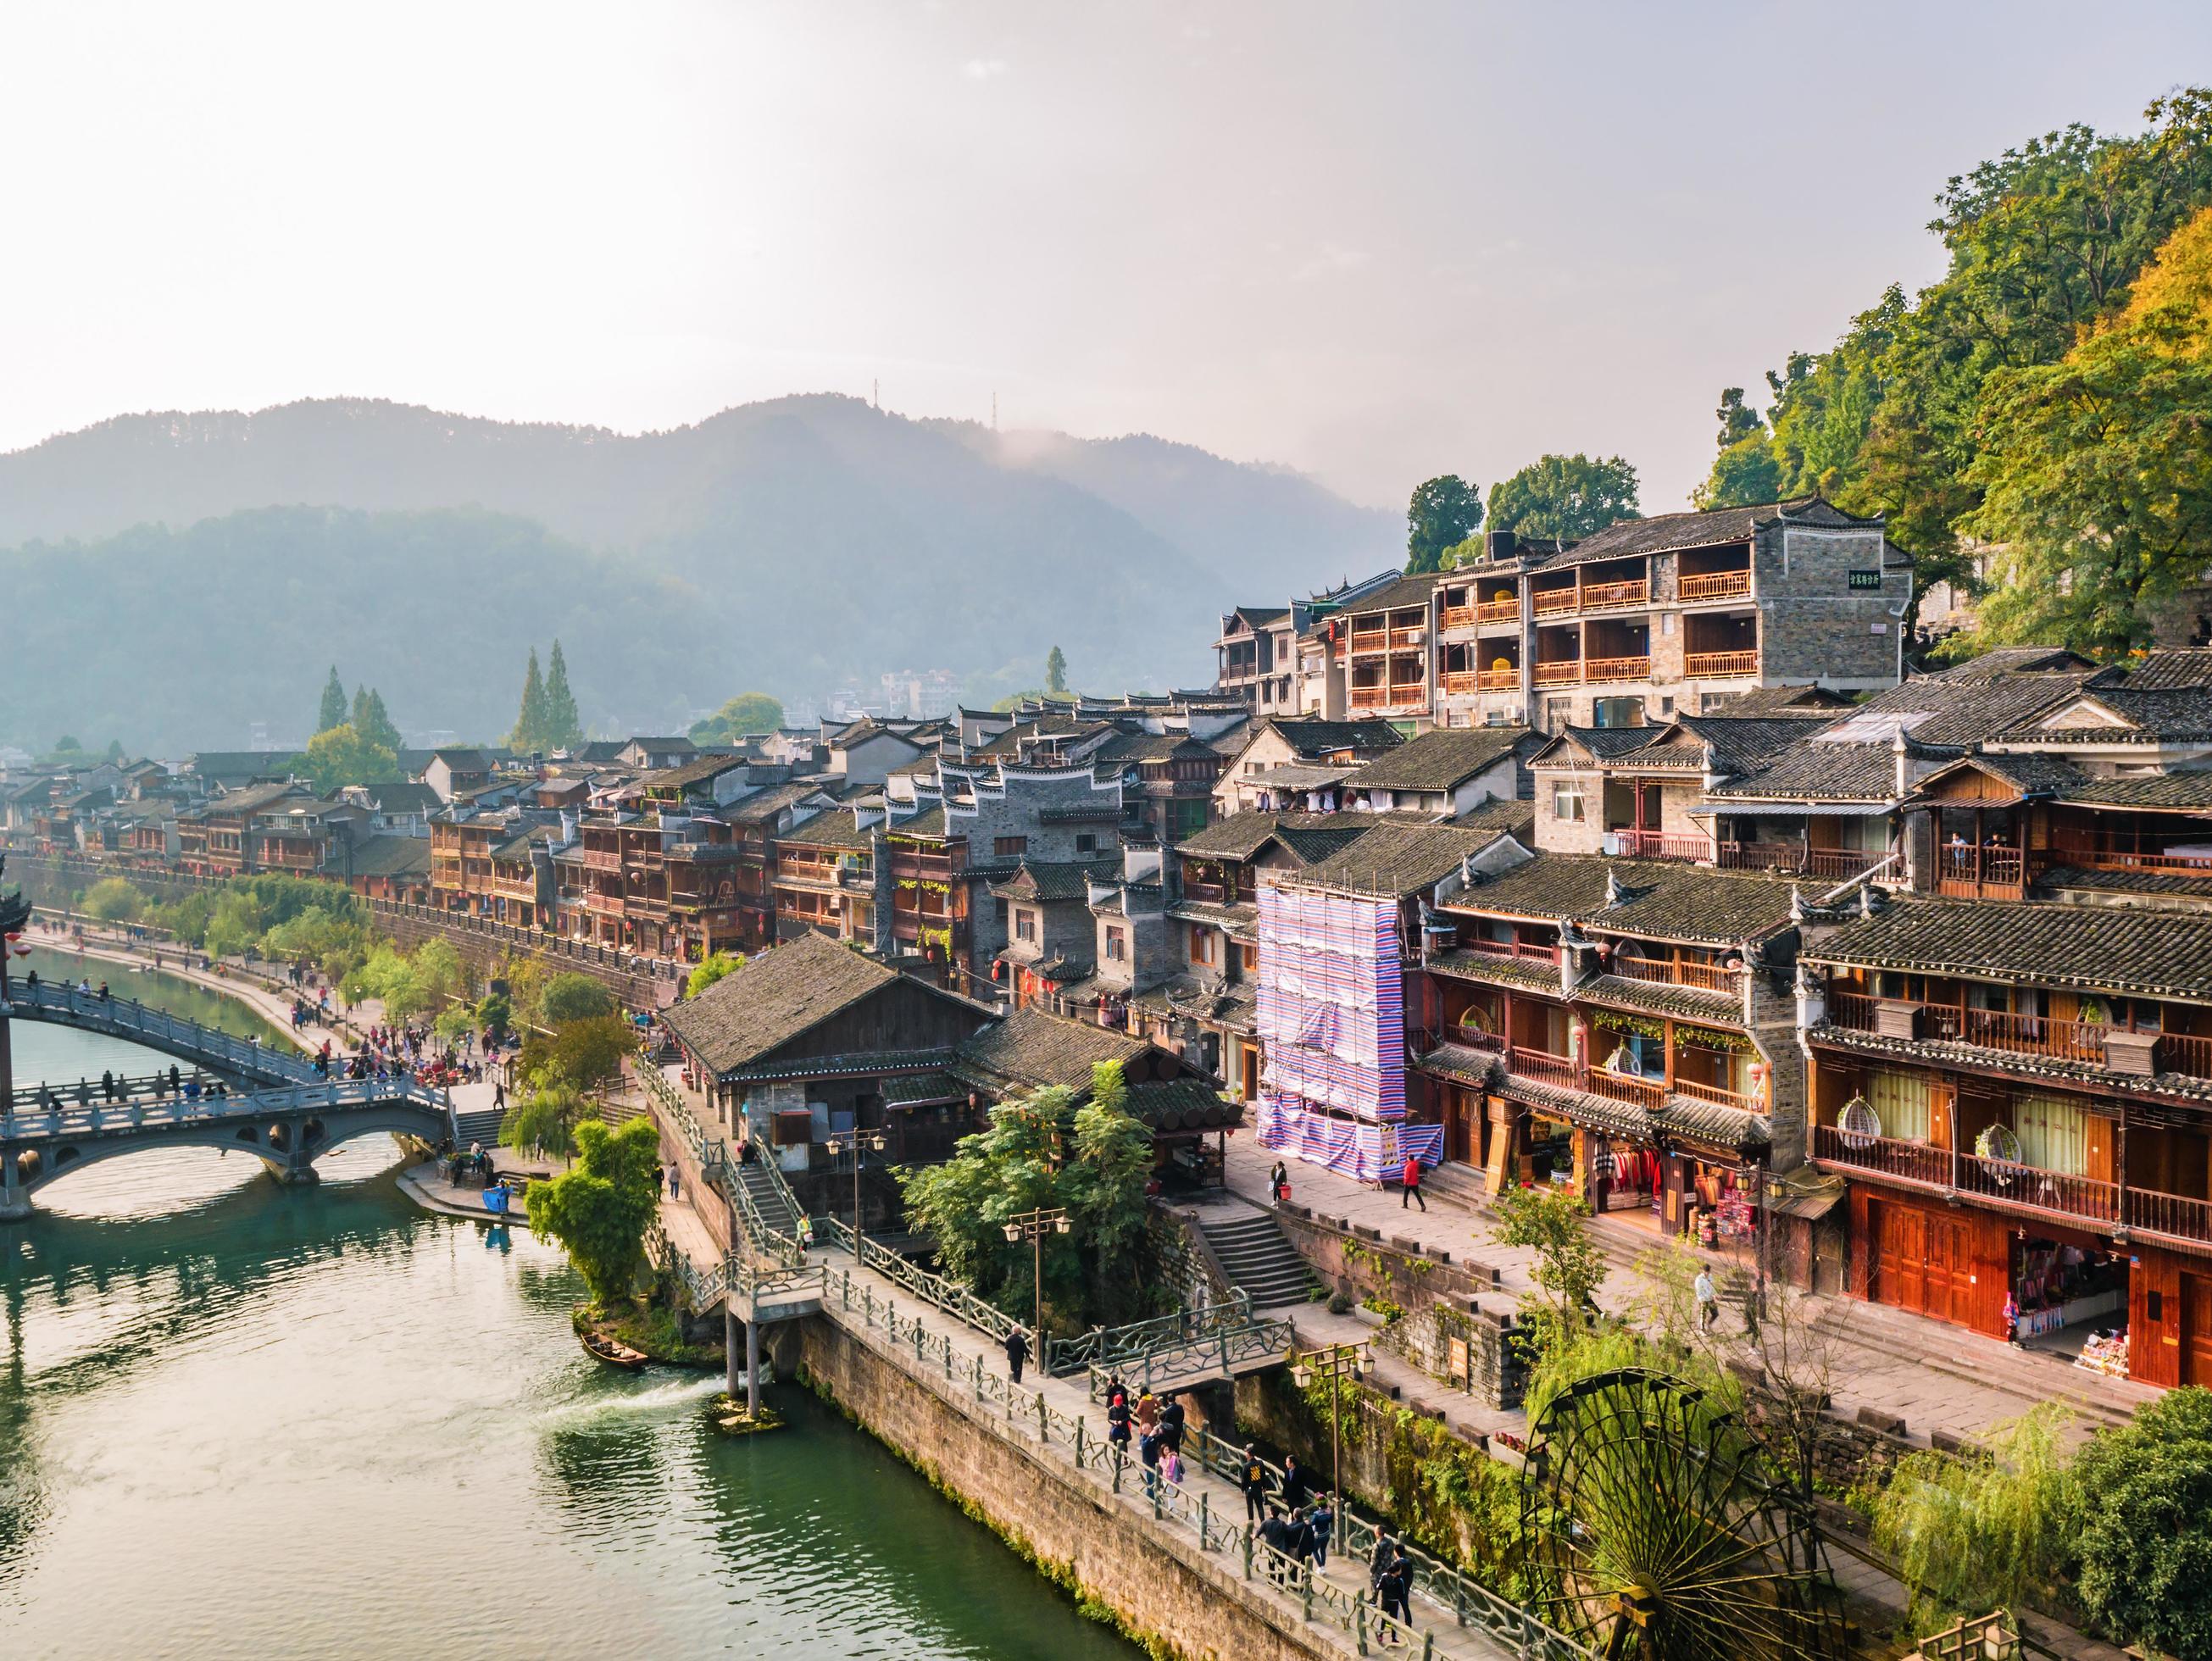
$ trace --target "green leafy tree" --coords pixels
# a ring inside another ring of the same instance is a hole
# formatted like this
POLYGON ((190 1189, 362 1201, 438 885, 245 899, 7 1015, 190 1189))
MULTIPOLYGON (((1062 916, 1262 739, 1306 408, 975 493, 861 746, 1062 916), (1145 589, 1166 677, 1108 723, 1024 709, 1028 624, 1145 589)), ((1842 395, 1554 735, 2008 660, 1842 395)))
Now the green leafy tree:
POLYGON ((641 1117, 612 1132, 597 1120, 583 1119, 574 1128, 579 1159, 575 1168, 550 1181, 532 1183, 526 1200, 533 1231, 558 1242, 568 1253, 597 1305, 605 1310, 629 1299, 645 1261, 644 1237, 658 1209, 659 1182, 659 1131, 650 1118, 641 1117))
POLYGON ((2074 1460, 2070 1511, 2063 1530, 2069 1542, 2075 1592, 2088 1614, 2117 1637, 2191 1661, 2212 1657, 2212 1391, 2193 1385, 2172 1390, 2137 1411, 2132 1423, 2094 1435, 2074 1460))
POLYGON ((1481 526, 1485 513, 1480 490, 1455 475, 1444 475, 1425 481, 1413 492, 1408 510, 1408 557, 1406 569, 1410 575, 1441 570, 1444 551, 1465 541, 1481 526))
POLYGON ((504 1039, 514 1019, 513 1006, 508 995, 497 992, 487 992, 476 1004, 473 1013, 476 1022, 490 1031, 495 1038, 504 1039))
POLYGON ((785 713, 781 702, 763 691, 741 693, 727 701, 716 714, 694 724, 688 733, 696 744, 710 746, 732 745, 747 735, 769 733, 783 726, 785 713))
POLYGON ((2148 643, 2160 613, 2203 574, 2212 537, 2212 207, 2176 233, 2124 310, 2051 365, 1997 370, 1982 396, 1984 449, 1966 477, 1985 491, 1982 505, 1964 524, 2002 550, 1996 568, 2003 585, 1982 610, 1982 629, 1990 641, 2050 640, 2108 658, 2148 643))
POLYGON ((539 751, 550 747, 544 739, 549 725, 545 691, 535 647, 529 653, 526 672, 517 721, 509 737, 510 748, 521 751, 539 751))
POLYGON ((2048 1402, 1991 1431, 1977 1453, 1963 1458, 1934 1451, 1906 1455, 1875 1501, 1873 1525, 1876 1544, 1893 1557, 1923 1621, 1986 1612, 1992 1603, 2016 1611, 2054 1585, 2063 1560, 2075 1490, 2065 1457, 2066 1409, 2048 1402))
POLYGON ((145 910, 145 896, 134 885, 122 878, 106 878, 95 883, 86 891, 81 908, 92 917, 105 922, 123 922, 137 921, 145 910))
POLYGON ((565 1159, 576 1153, 576 1129, 586 1119, 598 1117, 592 1104, 573 1086, 558 1078, 538 1081, 516 1098, 501 1118, 498 1134, 501 1145, 521 1150, 532 1150, 565 1159))
POLYGON ((1778 501, 1782 478, 1781 466, 1770 440, 1762 435, 1743 438, 1721 452, 1706 482, 1693 492, 1693 505, 1702 509, 1762 504, 1778 501))
POLYGON ((80 755, 83 753, 83 745, 75 735, 64 734, 55 740, 54 751, 55 755, 80 755))
POLYGON ((1540 1353, 1568 1342, 1589 1328, 1596 1315, 1595 1293, 1607 1275, 1605 1261, 1589 1236, 1589 1208, 1575 1195, 1549 1187, 1508 1187, 1496 1197, 1492 1238, 1504 1245, 1532 1249, 1537 1256, 1529 1273, 1537 1290, 1523 1297, 1523 1311, 1531 1347, 1540 1353))
POLYGON ((1719 427, 1717 447, 1723 451, 1747 439, 1766 436, 1765 424, 1760 415, 1747 403, 1745 389, 1741 386, 1724 388, 1716 414, 1719 427))
POLYGON ((410 967, 424 994, 435 1002, 461 998, 468 989, 468 970, 456 949, 446 940, 434 938, 423 941, 410 955, 410 967))
POLYGON ((1617 520, 1638 517, 1638 483, 1634 467, 1620 457, 1593 459, 1579 453, 1571 456, 1548 453, 1492 488, 1489 503, 1489 527, 1527 536, 1578 539, 1593 534, 1617 520))
POLYGON ((396 752, 404 746, 402 735, 391 718, 378 688, 370 687, 368 695, 368 706, 359 729, 365 739, 381 748, 396 752))
POLYGON ((321 697, 320 706, 315 732, 321 733, 347 723, 348 706, 343 687, 333 664, 321 697))
POLYGON ((584 736, 576 702, 570 686, 561 642, 556 636, 553 642, 544 691, 545 747, 572 750, 581 745, 584 736))
POLYGON ((617 1014, 564 1021, 550 1034, 532 1034, 525 1043, 520 1060, 520 1070, 526 1076, 565 1082, 580 1090, 588 1090, 617 1078, 621 1074, 623 1060, 639 1047, 635 1028, 617 1014))
POLYGON ((555 976, 546 983, 539 1002, 540 1017, 546 1025, 558 1026, 570 1021, 605 1017, 616 1013, 615 1000, 599 983, 586 976, 572 972, 555 976))
POLYGON ((1064 694, 1066 691, 1066 660, 1061 648, 1056 644, 1051 648, 1047 660, 1046 672, 1047 690, 1054 694, 1064 694))
POLYGON ((747 961, 744 955, 718 951, 708 955, 692 969, 687 979, 684 996, 693 998, 744 964, 747 961))
POLYGON ((373 744, 349 722, 326 728, 312 738, 298 765, 301 771, 319 789, 327 791, 341 786, 393 778, 398 760, 392 749, 373 744))

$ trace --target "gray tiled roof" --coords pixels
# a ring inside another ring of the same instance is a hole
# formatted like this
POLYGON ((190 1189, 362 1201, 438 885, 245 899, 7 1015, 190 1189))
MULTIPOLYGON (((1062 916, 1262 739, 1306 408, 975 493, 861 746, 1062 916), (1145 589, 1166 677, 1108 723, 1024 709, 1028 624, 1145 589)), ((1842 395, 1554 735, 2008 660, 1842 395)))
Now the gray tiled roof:
POLYGON ((1024 859, 1012 876, 991 886, 993 894, 1034 899, 1042 904, 1087 901, 1091 880, 1118 877, 1121 869, 1119 860, 1062 862, 1037 861, 1024 859))
POLYGON ((1273 717, 1261 724, 1271 728, 1302 757, 1311 758, 1348 750, 1355 753, 1376 753, 1395 748, 1407 741, 1394 725, 1378 718, 1335 721, 1313 717, 1273 717))
POLYGON ((1649 519, 1620 520, 1542 563, 1552 568, 1749 539, 1760 526, 1778 521, 1826 527, 1854 528, 1879 526, 1881 518, 1863 519, 1839 511, 1814 496, 1776 503, 1658 515, 1649 519))
MULTIPOLYGON (((2080 776, 2063 788, 2058 799, 2069 803, 2138 809, 2212 812, 2212 771, 2194 771, 2124 778, 2089 778, 2080 776)), ((2008 756, 2006 761, 2020 759, 2008 756)))
POLYGON ((1702 988, 1650 982, 1613 973, 1594 977, 1576 988, 1572 996, 1595 1003, 1700 1021, 1741 1025, 1743 1013, 1741 1001, 1730 995, 1702 988))
POLYGON ((1334 845, 1340 848, 1373 825, 1371 820, 1348 815, 1268 812, 1247 809, 1200 830, 1176 845, 1178 854, 1200 858, 1242 862, 1252 859, 1282 831, 1296 830, 1341 838, 1334 845))
POLYGON ((1676 863, 1541 853, 1534 858, 1480 885, 1464 890, 1449 903, 1451 910, 1555 921, 1574 918, 1595 931, 1663 940, 1725 944, 1765 938, 1790 927, 1791 884, 1770 878, 1676 863), (1615 878, 1625 897, 1617 904, 1608 904, 1607 875, 1615 878))
POLYGON ((1435 728, 1377 757, 1352 776, 1352 788, 1447 791, 1508 757, 1528 729, 1515 726, 1435 728))
POLYGON ((1844 926, 1805 951, 1807 960, 1829 964, 1899 969, 1962 978, 2078 987, 2113 993, 2212 999, 2212 916, 2118 908, 1947 900, 1899 903, 1883 913, 1844 926))
POLYGON ((1349 847, 1311 866, 1291 879, 1297 885, 1357 893, 1405 897, 1431 886, 1458 869, 1462 860, 1480 853, 1495 841, 1495 834, 1443 824, 1431 825, 1386 821, 1377 824, 1349 847))
POLYGON ((958 1050, 956 1069, 964 1076, 985 1076, 996 1086, 1010 1085, 1028 1088, 1055 1086, 1086 1091, 1091 1083, 1091 1067, 1101 1062, 1127 1063, 1149 1048, 1146 1042, 1120 1031, 1052 1014, 1031 1005, 978 1031, 958 1050))
POLYGON ((761 1058, 811 1028, 900 979, 896 973, 830 939, 810 931, 788 943, 757 955, 694 999, 675 1005, 661 1016, 668 1029, 713 1070, 723 1074, 761 1058))

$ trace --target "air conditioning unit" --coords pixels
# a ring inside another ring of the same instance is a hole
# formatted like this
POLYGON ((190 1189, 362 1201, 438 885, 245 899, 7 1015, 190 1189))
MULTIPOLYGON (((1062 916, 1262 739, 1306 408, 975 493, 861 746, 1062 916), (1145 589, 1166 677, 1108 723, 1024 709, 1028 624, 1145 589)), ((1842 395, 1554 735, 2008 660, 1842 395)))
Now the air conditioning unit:
POLYGON ((1601 851, 1605 855, 1617 857, 1623 854, 1622 838, 1616 832, 1605 832, 1601 838, 1601 851))

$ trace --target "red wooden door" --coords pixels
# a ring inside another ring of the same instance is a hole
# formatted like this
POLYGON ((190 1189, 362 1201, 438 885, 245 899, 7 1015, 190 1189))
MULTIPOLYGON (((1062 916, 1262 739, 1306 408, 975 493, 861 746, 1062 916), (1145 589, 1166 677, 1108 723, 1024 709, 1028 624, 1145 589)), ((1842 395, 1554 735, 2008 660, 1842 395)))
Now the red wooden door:
POLYGON ((1927 1300, 1927 1232, 1925 1215, 1916 1208, 1892 1202, 1875 1202, 1871 1207, 1875 1215, 1875 1255, 1874 1292, 1875 1300, 1917 1313, 1925 1311, 1927 1300))
POLYGON ((2182 1305, 2181 1384, 2212 1384, 2212 1278, 2185 1273, 2181 1277, 2182 1305))

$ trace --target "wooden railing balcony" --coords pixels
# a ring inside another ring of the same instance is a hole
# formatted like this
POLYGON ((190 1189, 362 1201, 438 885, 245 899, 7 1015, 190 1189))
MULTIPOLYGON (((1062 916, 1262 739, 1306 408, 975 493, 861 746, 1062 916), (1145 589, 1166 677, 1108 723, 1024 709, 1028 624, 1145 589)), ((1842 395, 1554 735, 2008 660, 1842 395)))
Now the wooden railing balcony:
POLYGON ((1447 671, 1443 672, 1441 678, 1443 690, 1447 696, 1467 696, 1475 694, 1480 689, 1480 672, 1474 671, 1447 671))
POLYGON ((1441 626, 1446 630, 1473 628, 1476 623, 1476 607, 1463 605, 1443 607, 1441 626))
POLYGON ((1477 672, 1478 689, 1484 691, 1516 691, 1520 684, 1520 671, 1516 666, 1502 669, 1488 669, 1477 672))
POLYGON ((1649 1107, 1658 1104, 1668 1092, 1664 1081, 1627 1073, 1615 1073, 1600 1065, 1583 1068, 1577 1086, 1592 1094, 1649 1107))
POLYGON ((1419 705, 1426 702, 1426 683, 1396 683, 1392 684, 1354 687, 1349 692, 1349 706, 1353 709, 1395 709, 1419 705))
POLYGON ((1683 575, 1678 580, 1677 591, 1679 599, 1686 602, 1719 599, 1748 595, 1751 589, 1751 573, 1747 568, 1742 569, 1683 575))
POLYGON ((2156 1070, 2195 1078, 2212 1078, 2212 1037, 2179 1033, 2127 1032, 2108 1024, 1964 1007, 1960 1005, 1878 998, 1868 995, 1833 991, 1827 999, 1827 1023, 1846 1030, 1970 1044, 1978 1048, 2104 1067, 2111 1064, 2110 1038, 2154 1040, 2156 1070))
POLYGON ((1579 659, 1564 659, 1548 661, 1538 661, 1534 667, 1534 684, 1546 686, 1578 684, 1582 678, 1582 664, 1579 659))
POLYGON ((1579 591, 1574 587, 1533 591, 1530 597, 1532 611, 1538 616, 1546 616, 1573 611, 1577 608, 1579 591))
POLYGON ((584 897, 586 911, 595 914, 618 917, 623 915, 625 904, 623 897, 589 891, 584 897))
POLYGON ((1520 600, 1516 594, 1480 602, 1474 608, 1475 623, 1478 626, 1496 624, 1516 622, 1520 616, 1520 600))
POLYGON ((1843 1131, 1833 1125, 1814 1127, 1814 1159, 1943 1192, 1977 1196, 2005 1207, 2109 1226, 2120 1224, 2129 1197, 2117 1183, 1982 1157, 1972 1152, 1843 1131))
POLYGON ((2056 842, 2051 854, 2055 861, 2100 870, 2120 872, 2137 871, 2171 874, 2196 875, 2212 874, 2212 854, 2179 854, 2103 849, 2062 837, 2056 842))
POLYGON ((1749 1112, 1764 1111, 1764 1104, 1757 1098, 1692 1079, 1682 1077, 1678 1074, 1668 1086, 1670 1092, 1683 1095, 1749 1112))
POLYGON ((1382 628, 1369 630, 1352 632, 1348 637, 1348 650, 1354 655, 1388 650, 1389 643, 1389 632, 1382 628))
POLYGON ((1839 849, 1814 849, 1797 843, 1755 843, 1721 842, 1715 862, 1723 869, 1757 871, 1779 870, 1836 881, 1848 880, 1862 874, 1890 856, 1885 852, 1839 849))
POLYGON ((1731 678, 1756 675, 1759 672, 1759 652, 1754 649, 1687 654, 1685 660, 1685 674, 1691 678, 1731 678))
POLYGON ((621 856, 617 851, 586 849, 582 853, 582 862, 587 869, 611 872, 620 870, 621 856))
POLYGON ((1558 946, 1516 940, 1504 940, 1477 935, 1462 940, 1464 948, 1480 955, 1496 958, 1538 959, 1556 964, 1558 961, 1558 946))
POLYGON ((1511 1044, 1506 1051, 1508 1070, 1525 1077, 1577 1088, 1580 1087, 1580 1069, 1571 1058, 1511 1044))
POLYGON ((1655 960, 1624 956, 1616 951, 1609 965, 1613 974, 1643 982, 1686 986, 1732 994, 1739 990, 1740 980, 1738 973, 1718 964, 1693 962, 1655 960))
POLYGON ((1648 655, 1607 658, 1593 658, 1586 660, 1583 667, 1583 678, 1589 682, 1627 681, 1648 679, 1650 672, 1650 660, 1648 655))
POLYGON ((1945 843, 1936 850, 1936 862, 1939 890, 1945 885, 1958 885, 1974 889, 1987 885, 2010 888, 2021 885, 2025 867, 2021 850, 2006 844, 1945 843))
POLYGON ((1648 604, 1650 599, 1650 582, 1645 577, 1633 580, 1586 586, 1580 591, 1582 608, 1585 610, 1607 609, 1648 604))
POLYGON ((1182 885, 1184 898, 1195 903, 1221 904, 1235 903, 1230 897, 1231 891, 1224 883, 1200 881, 1186 879, 1182 885))
POLYGON ((1698 863, 1712 859, 1712 843, 1703 835, 1624 828, 1613 831, 1625 857, 1698 863))
POLYGON ((1422 643, 1426 633, 1425 625, 1415 625, 1409 627, 1393 628, 1389 632, 1389 642, 1390 648, 1404 649, 1417 647, 1422 643))

